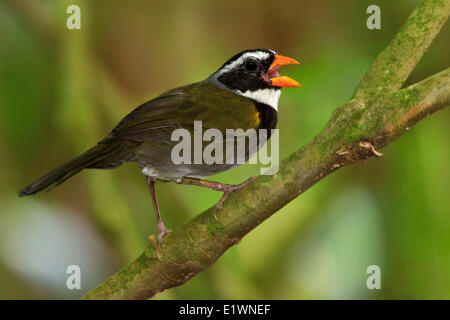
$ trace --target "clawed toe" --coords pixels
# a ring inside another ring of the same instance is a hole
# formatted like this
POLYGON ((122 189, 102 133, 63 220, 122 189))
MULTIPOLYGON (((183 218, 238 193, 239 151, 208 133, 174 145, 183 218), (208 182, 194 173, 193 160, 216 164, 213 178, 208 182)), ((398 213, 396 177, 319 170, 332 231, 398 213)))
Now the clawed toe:
POLYGON ((163 238, 169 233, 173 231, 169 229, 164 229, 162 230, 161 230, 157 238, 159 243, 161 244, 163 240, 163 238))
POLYGON ((224 192, 224 193, 216 205, 217 210, 218 209, 222 209, 223 205, 223 204, 228 197, 230 193, 231 195, 231 191, 226 191, 228 192, 224 192))
POLYGON ((250 178, 243 182, 244 183, 233 185, 223 185, 222 191, 225 193, 223 195, 216 205, 216 208, 221 209, 222 209, 223 205, 223 204, 230 194, 235 191, 245 186, 256 178, 257 177, 250 177, 250 178))

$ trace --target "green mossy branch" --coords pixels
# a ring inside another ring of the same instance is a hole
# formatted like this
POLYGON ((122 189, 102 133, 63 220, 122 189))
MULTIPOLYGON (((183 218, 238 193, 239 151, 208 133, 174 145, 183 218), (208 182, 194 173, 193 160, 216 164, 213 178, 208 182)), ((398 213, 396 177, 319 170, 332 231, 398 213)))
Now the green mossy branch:
POLYGON ((308 144, 281 162, 277 175, 259 177, 246 186, 229 196, 222 209, 212 207, 179 227, 164 238, 163 244, 159 244, 154 235, 149 237, 150 244, 138 258, 86 295, 83 299, 146 299, 163 290, 182 284, 214 263, 227 249, 236 244, 250 231, 317 182, 339 168, 381 154, 377 151, 398 138, 416 123, 431 113, 450 105, 450 68, 409 87, 399 90, 444 23, 450 12, 450 0, 426 0, 421 2, 386 50, 382 52, 369 69, 358 87, 352 100, 336 109, 324 130, 308 144))
POLYGON ((450 1, 446 0, 432 0, 430 1, 422 1, 414 11, 385 50, 378 56, 367 71, 354 94, 354 98, 364 100, 380 96, 380 94, 393 92, 399 89, 410 74, 442 27, 448 17, 450 10, 450 1))

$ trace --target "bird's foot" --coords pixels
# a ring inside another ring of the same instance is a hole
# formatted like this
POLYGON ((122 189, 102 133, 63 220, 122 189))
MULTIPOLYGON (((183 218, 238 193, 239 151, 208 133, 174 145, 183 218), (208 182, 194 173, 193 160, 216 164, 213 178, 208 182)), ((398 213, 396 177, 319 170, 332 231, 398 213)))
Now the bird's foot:
POLYGON ((163 240, 163 238, 169 233, 173 231, 169 229, 167 229, 164 227, 163 229, 159 229, 159 234, 157 238, 159 243, 162 244, 163 240))
POLYGON ((207 188, 211 190, 217 191, 224 192, 222 197, 216 205, 217 208, 220 209, 222 208, 224 202, 231 193, 243 187, 253 181, 257 177, 251 177, 242 183, 233 185, 234 184, 226 184, 218 182, 189 177, 186 177, 176 183, 182 184, 193 185, 207 188))
POLYGON ((221 209, 223 206, 223 204, 231 193, 245 186, 257 178, 255 177, 251 177, 242 183, 233 185, 231 184, 221 184, 221 185, 218 191, 223 191, 224 193, 223 195, 216 205, 216 208, 221 209))

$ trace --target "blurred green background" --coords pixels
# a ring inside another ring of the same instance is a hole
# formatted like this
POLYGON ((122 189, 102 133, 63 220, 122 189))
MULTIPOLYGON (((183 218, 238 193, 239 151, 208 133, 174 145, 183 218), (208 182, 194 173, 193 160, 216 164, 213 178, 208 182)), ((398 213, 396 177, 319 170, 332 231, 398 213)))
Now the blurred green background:
MULTIPOLYGON (((127 164, 115 170, 85 170, 51 192, 18 199, 17 191, 38 177, 89 148, 106 135, 121 118, 141 103, 168 89, 204 79, 234 54, 244 49, 266 47, 301 61, 301 66, 283 71, 302 83, 302 88, 285 90, 280 101, 280 155, 281 159, 311 140, 326 124, 334 108, 347 101, 370 63, 392 38, 418 3, 414 0, 378 1, 293 0, 289 1, 56 1, 52 0, 18 1, 1 0, 0 5, 0 241, 0 298, 57 298, 70 299, 79 297, 135 258, 147 244, 147 236, 156 231, 152 202, 144 178, 135 164, 127 164), (81 266, 82 290, 66 290, 66 267, 72 264, 81 266), (81 6, 81 30, 68 30, 66 9, 71 3, 81 6), (381 30, 368 30, 366 9, 371 3, 381 6, 381 30)), ((361 299, 450 298, 449 110, 445 109, 420 123, 399 140, 383 150, 385 157, 341 169, 289 204, 230 249, 216 264, 184 285, 158 294, 155 299, 361 299), (381 290, 368 290, 366 268, 374 264, 381 267, 381 290)), ((201 188, 161 183, 157 187, 163 216, 169 228, 176 227, 214 204, 222 195, 201 188)), ((411 84, 448 67, 450 43, 449 28, 447 23, 406 83, 411 84)), ((237 183, 260 170, 247 165, 211 178, 225 182, 237 183)))

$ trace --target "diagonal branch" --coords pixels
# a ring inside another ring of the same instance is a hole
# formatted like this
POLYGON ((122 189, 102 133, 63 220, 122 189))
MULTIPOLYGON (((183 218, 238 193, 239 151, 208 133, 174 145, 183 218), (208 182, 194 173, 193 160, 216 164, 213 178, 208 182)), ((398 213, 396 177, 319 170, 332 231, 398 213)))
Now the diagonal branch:
POLYGON ((442 27, 449 15, 450 11, 450 1, 446 0, 425 0, 420 3, 394 38, 386 49, 376 58, 367 71, 356 90, 354 94, 354 98, 362 100, 376 96, 378 96, 383 92, 389 93, 400 89, 404 82, 412 71, 442 27))
POLYGON ((261 176, 229 196, 222 209, 212 207, 181 226, 165 238, 161 246, 153 235, 149 237, 150 244, 138 258, 109 279, 87 294, 84 299, 146 299, 165 289, 183 284, 198 273, 210 266, 230 247, 236 244, 249 232, 282 207, 329 174, 343 166, 381 155, 377 150, 392 142, 429 114, 450 105, 450 69, 445 70, 407 88, 397 91, 438 31, 449 11, 450 6, 439 0, 424 0, 399 33, 407 36, 417 31, 423 39, 407 40, 406 46, 394 40, 375 62, 361 82, 354 99, 336 109, 327 125, 315 139, 280 163, 279 173, 272 176, 261 176), (375 93, 381 82, 385 84, 386 91, 375 93), (397 60, 382 57, 391 51, 397 60), (420 17, 421 25, 412 22, 420 17), (431 21, 439 20, 439 28, 431 21), (385 70, 389 70, 393 75, 386 75, 385 70), (421 9, 427 14, 422 17, 421 9))

